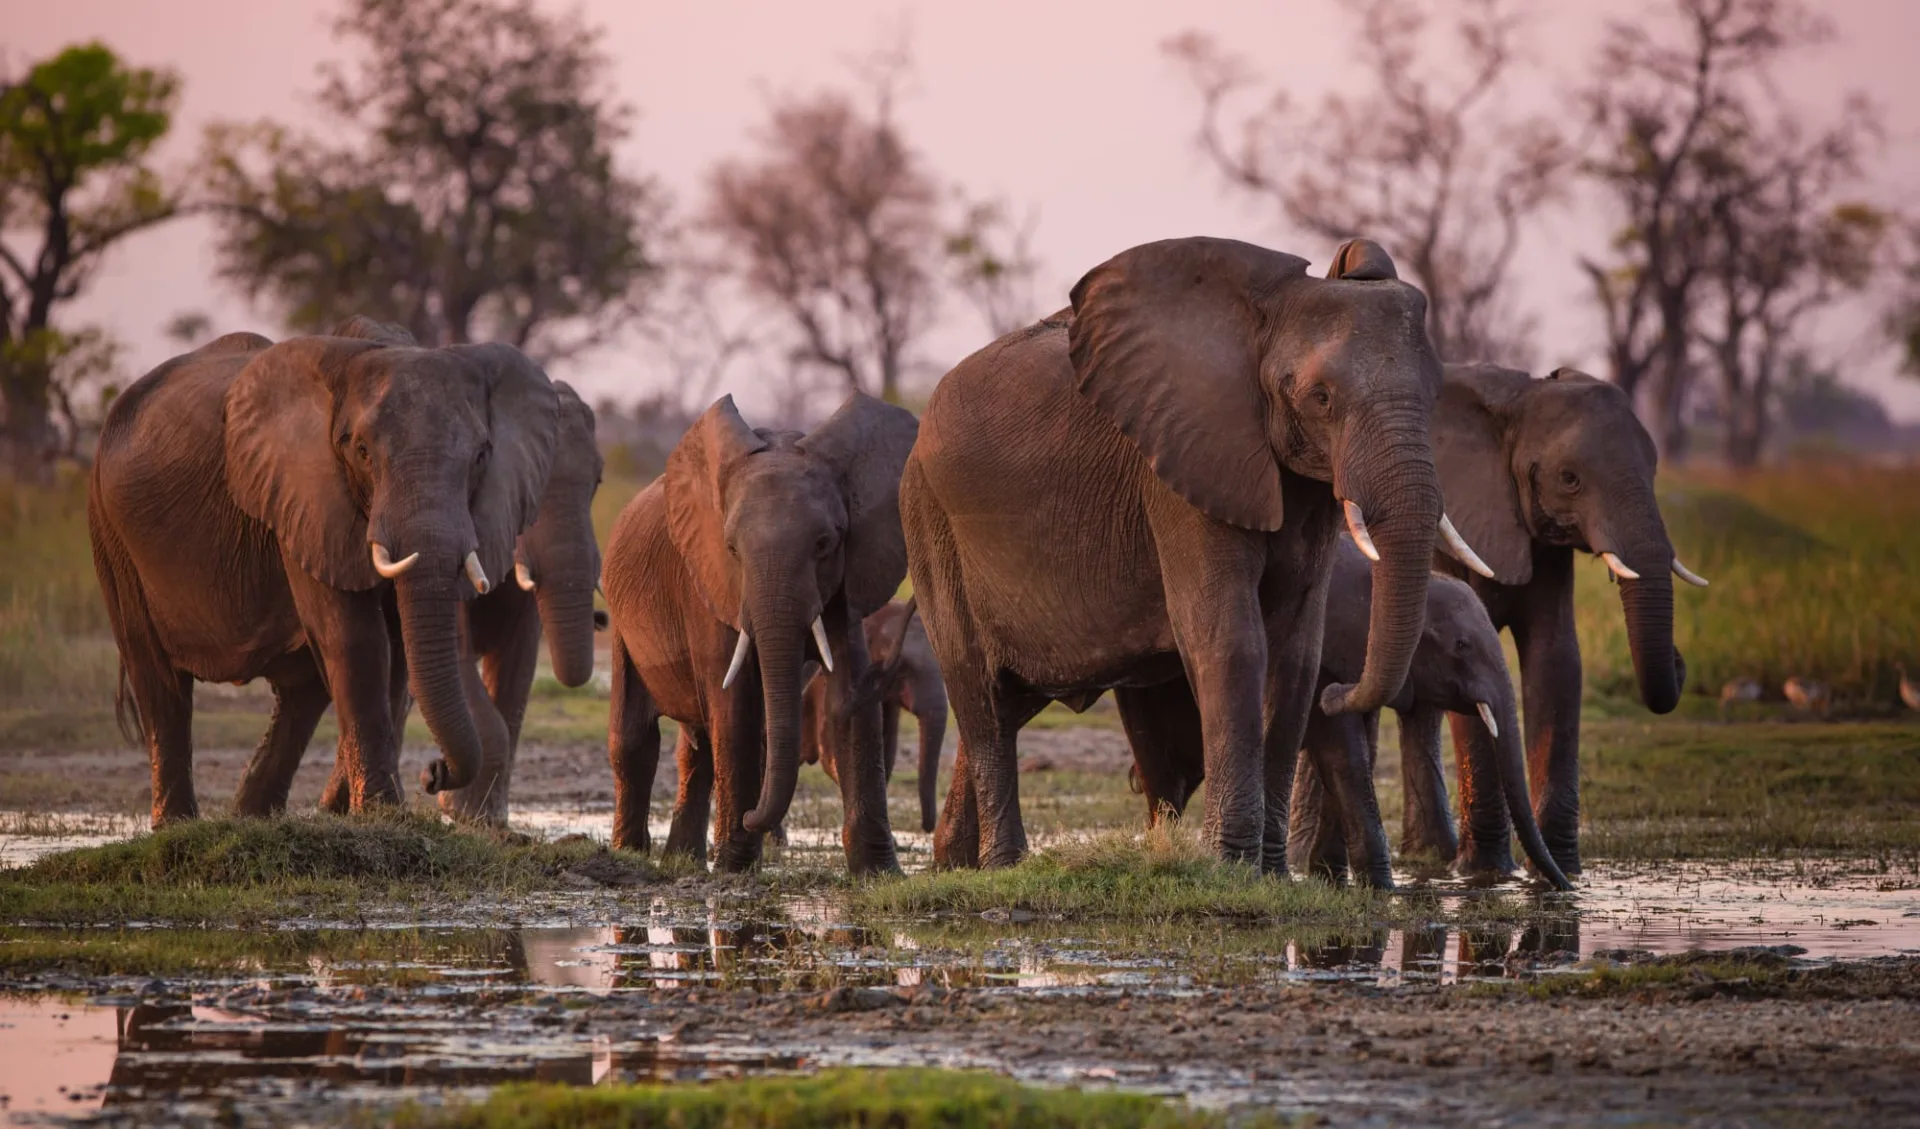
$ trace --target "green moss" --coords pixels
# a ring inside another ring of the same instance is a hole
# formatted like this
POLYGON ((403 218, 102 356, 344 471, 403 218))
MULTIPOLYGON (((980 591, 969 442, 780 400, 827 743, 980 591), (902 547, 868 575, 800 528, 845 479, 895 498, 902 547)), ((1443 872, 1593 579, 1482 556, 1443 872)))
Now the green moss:
POLYGON ((638 856, 614 855, 587 841, 543 842, 510 833, 457 828, 432 816, 396 810, 349 817, 314 815, 262 820, 202 820, 185 822, 120 842, 51 854, 24 868, 0 872, 0 920, 49 922, 262 920, 271 916, 318 913, 340 916, 366 903, 469 896, 478 891, 505 896, 560 885, 568 872, 587 865, 626 883, 657 879, 660 870, 638 856))
POLYGON ((768 1077, 708 1083, 577 1088, 549 1085, 511 1085, 496 1090, 483 1103, 440 1110, 410 1105, 393 1115, 392 1124, 410 1129, 534 1129, 563 1126, 572 1129, 659 1126, 680 1129, 819 1129, 859 1126, 916 1129, 1209 1129, 1231 1124, 1252 1129, 1284 1123, 1255 1113, 1230 1117, 1141 1095, 1032 1087, 985 1073, 916 1069, 895 1070, 835 1070, 808 1077, 768 1077))

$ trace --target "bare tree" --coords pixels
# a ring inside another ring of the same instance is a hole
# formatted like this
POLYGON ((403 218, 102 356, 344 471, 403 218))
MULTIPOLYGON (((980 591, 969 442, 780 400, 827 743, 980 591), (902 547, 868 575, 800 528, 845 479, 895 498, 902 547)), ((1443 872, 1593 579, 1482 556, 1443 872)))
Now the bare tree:
POLYGON ((1798 121, 1783 117, 1725 154, 1711 205, 1703 303, 1697 335, 1711 357, 1720 381, 1720 409, 1726 424, 1724 455, 1733 465, 1754 465, 1765 450, 1778 377, 1792 354, 1807 352, 1802 335, 1807 318, 1867 284, 1875 270, 1878 247, 1890 218, 1877 208, 1842 194, 1858 185, 1862 144, 1878 134, 1877 115, 1857 101, 1837 125, 1808 139, 1798 121))
POLYGON ((1022 222, 1014 223, 1005 200, 962 203, 960 225, 946 236, 946 245, 955 289, 973 306, 995 339, 1035 320, 1049 311, 1039 309, 1033 286, 1039 265, 1030 247, 1037 219, 1031 212, 1022 222))
POLYGON ((1298 108, 1283 88, 1273 91, 1264 105, 1229 122, 1229 103, 1257 84, 1249 65, 1201 33, 1189 32, 1166 43, 1164 50, 1184 67, 1202 98, 1200 148, 1231 185, 1275 202, 1289 226, 1331 242, 1361 234, 1379 239, 1429 298, 1429 332, 1443 358, 1488 359, 1524 367, 1531 359, 1532 319, 1516 310, 1506 284, 1524 223, 1552 198, 1570 152, 1549 118, 1505 115, 1500 109, 1519 41, 1521 18, 1511 0, 1462 0, 1451 28, 1452 44, 1430 53, 1428 7, 1417 0, 1360 0, 1357 58, 1369 83, 1365 95, 1333 94, 1317 107, 1298 108), (1444 78, 1428 54, 1461 60, 1458 79, 1444 78))
MULTIPOLYGON (((1581 170, 1614 211, 1617 226, 1608 257, 1581 259, 1603 318, 1611 378, 1640 403, 1664 454, 1685 456, 1703 319, 1713 319, 1714 358, 1743 438, 1729 453, 1741 453, 1764 432, 1765 388, 1755 397, 1752 366, 1777 367, 1787 335, 1806 313, 1830 300, 1830 285, 1849 277, 1822 252, 1821 211, 1832 209, 1834 188, 1852 175, 1865 121, 1859 114, 1808 141, 1804 127, 1772 98, 1768 71, 1787 51, 1828 41, 1833 28, 1796 0, 1673 0, 1667 19, 1612 22, 1588 84, 1578 94, 1604 140, 1581 170)), ((1850 239, 1863 229, 1843 222, 1850 239)))

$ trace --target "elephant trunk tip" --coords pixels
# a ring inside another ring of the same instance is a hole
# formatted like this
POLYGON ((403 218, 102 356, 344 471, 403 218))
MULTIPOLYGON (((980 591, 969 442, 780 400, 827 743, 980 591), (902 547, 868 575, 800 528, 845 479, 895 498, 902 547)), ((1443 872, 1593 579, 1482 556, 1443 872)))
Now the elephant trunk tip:
POLYGON ((471 782, 472 773, 462 774, 457 765, 445 758, 440 758, 432 762, 422 770, 420 780, 423 790, 430 795, 459 789, 471 782))

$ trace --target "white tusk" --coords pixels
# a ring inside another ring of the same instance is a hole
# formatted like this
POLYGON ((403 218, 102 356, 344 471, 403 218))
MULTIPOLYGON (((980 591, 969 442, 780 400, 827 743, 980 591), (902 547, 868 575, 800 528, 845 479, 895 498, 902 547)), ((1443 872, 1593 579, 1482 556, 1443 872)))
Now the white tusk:
POLYGON ((391 558, 390 552, 386 546, 375 541, 371 547, 372 561, 377 573, 384 578, 393 579, 406 572, 417 563, 419 556, 418 551, 397 562, 391 558))
POLYGON ((530 592, 536 590, 537 584, 529 566, 522 562, 515 562, 515 574, 518 585, 521 589, 530 592))
POLYGON ((1361 507, 1350 499, 1342 502, 1349 533, 1360 551, 1371 561, 1376 562, 1380 561, 1380 555, 1368 532, 1361 507))
POLYGON ((1601 558, 1617 578, 1624 580, 1640 580, 1640 574, 1630 568, 1613 552, 1607 551, 1600 554, 1601 558))
POLYGON ((1499 739, 1499 728, 1493 712, 1489 704, 1485 702, 1477 702, 1476 706, 1480 717, 1494 739, 1499 739))
POLYGON ((729 667, 723 679, 722 686, 723 690, 729 689, 744 665, 751 645, 750 636, 743 628, 739 633, 737 645, 729 667))
POLYGON ((1460 535, 1448 516, 1443 512, 1439 522, 1439 531, 1449 552, 1470 569, 1486 578, 1493 579, 1495 574, 1464 540, 1460 535))
POLYGON ((822 618, 817 615, 812 623, 812 633, 814 641, 819 651, 822 663, 826 672, 831 673, 834 668, 827 636, 822 618))
POLYGON ((486 576, 475 551, 471 551, 466 556, 464 562, 464 570, 477 592, 483 595, 490 591, 491 586, 486 576))
POLYGON ((1672 570, 1677 577, 1691 585, 1703 588, 1709 586, 1709 580, 1691 571, 1676 556, 1672 563, 1672 570))

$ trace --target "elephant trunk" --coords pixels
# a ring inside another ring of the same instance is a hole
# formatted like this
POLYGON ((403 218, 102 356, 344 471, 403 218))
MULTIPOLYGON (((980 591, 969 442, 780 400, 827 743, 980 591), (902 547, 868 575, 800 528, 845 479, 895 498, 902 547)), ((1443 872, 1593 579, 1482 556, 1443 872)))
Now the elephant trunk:
POLYGON ((1526 773, 1526 754, 1523 735, 1518 720, 1514 693, 1509 682, 1495 694, 1494 710, 1500 724, 1500 731, 1494 741, 1496 753, 1494 765, 1513 827, 1519 838, 1524 852, 1540 876, 1558 890, 1569 890, 1573 888, 1549 851, 1532 809, 1526 773))
POLYGON ((1328 715, 1378 710, 1401 691, 1424 626, 1434 540, 1441 513, 1441 499, 1423 418, 1394 427, 1365 429, 1348 439, 1346 448, 1358 452, 1336 476, 1335 493, 1346 503, 1350 529, 1369 538, 1378 555, 1373 571, 1367 652, 1357 683, 1329 685, 1322 694, 1321 706, 1328 715), (1365 526, 1355 528, 1356 508, 1365 526))
POLYGON ((937 818, 937 780, 944 737, 947 712, 947 703, 943 692, 936 701, 922 701, 921 698, 933 696, 917 694, 914 704, 919 726, 920 753, 918 769, 918 787, 922 819, 922 831, 932 832, 937 818))
MULTIPOLYGON (((1677 707, 1684 680, 1684 670, 1673 642, 1673 593, 1669 565, 1671 551, 1659 558, 1659 567, 1635 564, 1641 579, 1619 581, 1620 593, 1638 689, 1644 705, 1655 714, 1667 714, 1677 707)), ((1629 555, 1629 563, 1641 558, 1629 555)))
POLYGON ((746 600, 763 687, 766 751, 761 791, 757 805, 743 817, 747 830, 766 832, 783 822, 797 785, 800 736, 802 683, 806 644, 813 616, 808 608, 788 594, 790 585, 778 590, 750 594, 746 600))
POLYGON ((422 786, 429 795, 466 786, 478 776, 484 761, 483 742, 468 704, 460 668, 465 659, 461 635, 462 598, 457 585, 465 583, 451 562, 440 568, 422 567, 398 580, 397 597, 411 693, 420 706, 422 716, 443 754, 422 772, 422 786))
POLYGON ((595 658, 594 645, 594 596, 590 580, 583 584, 540 583, 535 596, 556 680, 566 687, 580 687, 592 678, 595 658))

